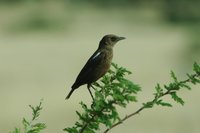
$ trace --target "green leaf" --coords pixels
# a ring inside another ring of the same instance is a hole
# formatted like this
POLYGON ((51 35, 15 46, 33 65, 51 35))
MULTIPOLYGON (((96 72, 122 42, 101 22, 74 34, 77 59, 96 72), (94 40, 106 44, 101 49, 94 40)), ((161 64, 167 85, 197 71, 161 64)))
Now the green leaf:
POLYGON ((98 130, 99 128, 99 123, 98 122, 94 122, 94 120, 91 124, 90 123, 88 127, 92 129, 98 130))
POLYGON ((169 86, 169 90, 179 90, 180 88, 180 84, 177 82, 173 83, 170 83, 169 86))
POLYGON ((156 87, 155 88, 157 93, 161 93, 163 91, 160 86, 161 85, 157 83, 156 87))
MULTIPOLYGON (((83 125, 81 123, 77 122, 74 124, 78 127, 82 127, 83 125)), ((78 112, 77 110, 76 112, 78 112)), ((79 112, 79 114, 80 114, 80 113, 79 112)))
POLYGON ((65 131, 66 131, 70 133, 79 133, 79 131, 74 127, 70 128, 66 128, 62 130, 65 131))
POLYGON ((134 102, 132 101, 137 102, 137 100, 135 96, 127 95, 125 97, 128 102, 130 101, 134 102))
POLYGON ((94 111, 99 111, 104 107, 106 106, 106 102, 102 99, 98 100, 95 101, 95 106, 92 108, 96 110, 94 111))
MULTIPOLYGON (((40 114, 40 112, 42 109, 41 104, 42 106, 42 100, 41 100, 39 105, 35 107, 31 105, 28 106, 31 108, 32 112, 32 117, 31 121, 29 121, 25 118, 23 118, 22 122, 24 130, 24 133, 37 133, 42 132, 40 131, 46 128, 46 125, 43 123, 36 122, 36 118, 38 118, 40 114)), ((20 129, 19 128, 15 128, 15 131, 12 133, 20 133, 20 129)))
MULTIPOLYGON (((95 133, 92 129, 88 128, 86 128, 84 133, 95 133)), ((71 133, 71 132, 70 131, 70 133, 71 133)))
POLYGON ((113 95, 114 100, 119 101, 123 101, 124 99, 123 95, 121 95, 116 93, 114 94, 113 95))
POLYGON ((42 101, 44 100, 41 100, 38 106, 34 107, 31 105, 28 106, 32 109, 32 117, 33 115, 32 120, 35 120, 38 116, 39 118, 40 112, 42 109, 41 104, 42 106, 42 101))
POLYGON ((200 66, 195 62, 193 66, 193 70, 198 74, 200 74, 200 66))
POLYGON ((96 90, 98 91, 95 91, 95 97, 101 99, 103 99, 103 95, 100 91, 96 90))
POLYGON ((164 85, 164 87, 166 90, 170 90, 170 87, 166 85, 164 85))
POLYGON ((87 105, 82 102, 80 102, 80 104, 85 111, 88 111, 89 110, 87 106, 87 105))
POLYGON ((115 107, 112 109, 111 115, 113 120, 113 123, 117 120, 121 119, 119 117, 119 115, 115 107))
POLYGON ((180 83, 180 86, 188 89, 189 90, 191 90, 191 87, 185 83, 180 83))
POLYGON ((118 69, 118 65, 112 62, 111 65, 116 69, 118 69))
POLYGON ((178 81, 176 76, 174 72, 172 70, 171 72, 171 76, 173 79, 176 84, 178 81))
POLYGON ((14 128, 16 129, 12 132, 9 133, 20 133, 20 129, 18 128, 14 128))
POLYGON ((158 105, 169 107, 171 107, 173 106, 169 103, 161 101, 163 100, 159 100, 155 103, 158 105))
POLYGON ((22 123, 26 131, 27 128, 30 124, 25 118, 23 118, 22 123))
POLYGON ((187 75, 190 80, 190 82, 194 84, 195 85, 198 83, 200 83, 200 79, 195 78, 195 75, 193 75, 187 74, 187 75))
POLYGON ((174 100, 175 101, 178 103, 181 103, 179 104, 184 105, 184 100, 183 102, 182 98, 179 97, 176 93, 177 92, 171 92, 170 94, 171 96, 174 100))
POLYGON ((152 102, 149 102, 143 103, 144 108, 152 108, 154 104, 154 102, 150 101, 152 102))
POLYGON ((163 93, 163 89, 159 86, 161 85, 157 83, 156 88, 155 86, 156 92, 155 94, 154 94, 156 98, 159 98, 163 93))
POLYGON ((133 81, 128 80, 124 79, 126 80, 123 80, 123 82, 126 87, 125 88, 127 92, 137 94, 140 90, 141 92, 141 90, 140 86, 137 85, 132 82, 133 81))

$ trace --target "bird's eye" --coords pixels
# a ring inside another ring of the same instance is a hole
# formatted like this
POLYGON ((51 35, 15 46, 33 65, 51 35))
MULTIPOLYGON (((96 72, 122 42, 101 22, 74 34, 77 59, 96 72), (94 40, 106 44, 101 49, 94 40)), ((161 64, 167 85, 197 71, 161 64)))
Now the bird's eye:
POLYGON ((114 42, 118 39, 115 37, 111 37, 111 41, 114 42))

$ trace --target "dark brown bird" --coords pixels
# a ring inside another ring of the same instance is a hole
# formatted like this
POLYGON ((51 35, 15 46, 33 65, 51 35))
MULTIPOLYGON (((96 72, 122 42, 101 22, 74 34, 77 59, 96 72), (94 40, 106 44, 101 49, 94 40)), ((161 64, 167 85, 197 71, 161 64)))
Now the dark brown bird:
POLYGON ((67 96, 66 99, 70 99, 69 98, 75 89, 76 89, 82 85, 87 84, 87 87, 93 99, 94 100, 93 96, 89 88, 90 88, 91 84, 96 81, 103 76, 104 76, 109 69, 111 65, 111 63, 113 56, 113 46, 119 41, 125 39, 125 37, 121 37, 111 34, 107 35, 105 35, 100 42, 98 48, 94 53, 89 59, 83 68, 76 79, 75 83, 72 85, 71 90, 67 96))

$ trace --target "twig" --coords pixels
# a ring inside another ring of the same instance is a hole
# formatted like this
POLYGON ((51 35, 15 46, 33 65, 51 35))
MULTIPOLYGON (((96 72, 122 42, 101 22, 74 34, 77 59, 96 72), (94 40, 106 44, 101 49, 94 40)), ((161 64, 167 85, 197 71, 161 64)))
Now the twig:
MULTIPOLYGON (((145 105, 144 105, 141 107, 136 111, 128 115, 127 115, 122 119, 116 123, 111 126, 111 127, 106 129, 103 133, 106 133, 115 127, 121 124, 126 120, 132 117, 133 116, 137 115, 138 114, 143 110, 146 109, 145 105)), ((159 98, 164 97, 164 96, 169 94, 175 91, 177 91, 177 89, 170 89, 172 90, 167 90, 166 92, 162 94, 158 97, 156 97, 150 102, 152 102, 159 98)), ((191 81, 189 78, 183 81, 180 81, 179 84, 184 83, 191 82, 191 81)), ((191 78, 200 77, 200 74, 198 73, 191 76, 193 77, 191 78)))
MULTIPOLYGON (((82 128, 81 127, 80 133, 84 133, 84 132, 86 128, 86 126, 87 128, 89 124, 93 121, 96 116, 98 116, 98 113, 97 112, 99 111, 95 112, 93 116, 89 119, 90 120, 86 122, 82 128)), ((106 110, 106 107, 105 107, 104 107, 98 112, 103 112, 105 108, 106 110)), ((109 105, 110 103, 111 105, 116 103, 114 102, 116 101, 110 101, 109 105)))
POLYGON ((119 125, 120 124, 121 124, 127 119, 137 114, 139 114, 139 112, 140 112, 144 109, 146 108, 144 106, 140 108, 136 111, 135 112, 130 114, 126 116, 118 122, 113 125, 109 128, 108 128, 103 132, 106 133, 113 128, 119 125))

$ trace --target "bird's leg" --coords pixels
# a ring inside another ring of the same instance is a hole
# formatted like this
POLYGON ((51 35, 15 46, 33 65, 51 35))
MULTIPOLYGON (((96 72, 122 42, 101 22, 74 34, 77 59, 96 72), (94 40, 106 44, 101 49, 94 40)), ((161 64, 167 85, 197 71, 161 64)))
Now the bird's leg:
POLYGON ((95 91, 96 89, 94 86, 90 85, 95 91))
POLYGON ((91 96, 94 102, 94 98, 90 89, 91 84, 88 84, 87 87, 91 96))

